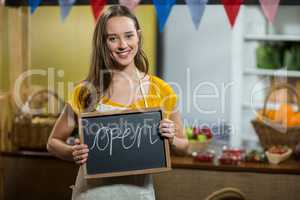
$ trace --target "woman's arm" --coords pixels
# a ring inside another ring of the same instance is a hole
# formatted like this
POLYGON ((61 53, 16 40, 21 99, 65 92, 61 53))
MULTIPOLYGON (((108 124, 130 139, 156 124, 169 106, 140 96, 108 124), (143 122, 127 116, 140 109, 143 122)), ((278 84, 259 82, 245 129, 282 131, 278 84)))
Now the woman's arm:
POLYGON ((169 119, 165 119, 161 121, 160 126, 160 131, 162 135, 168 138, 171 145, 176 152, 178 151, 178 153, 186 153, 188 148, 188 140, 185 133, 182 123, 181 117, 179 112, 175 112, 170 115, 169 119))
POLYGON ((70 136, 74 129, 76 124, 75 114, 69 104, 66 104, 60 116, 57 120, 50 136, 48 140, 47 146, 47 150, 56 156, 64 160, 70 161, 74 161, 75 160, 77 164, 83 163, 85 162, 87 158, 87 154, 88 150, 86 145, 81 145, 79 140, 77 138, 76 143, 74 146, 69 145, 65 142, 69 136, 70 136))

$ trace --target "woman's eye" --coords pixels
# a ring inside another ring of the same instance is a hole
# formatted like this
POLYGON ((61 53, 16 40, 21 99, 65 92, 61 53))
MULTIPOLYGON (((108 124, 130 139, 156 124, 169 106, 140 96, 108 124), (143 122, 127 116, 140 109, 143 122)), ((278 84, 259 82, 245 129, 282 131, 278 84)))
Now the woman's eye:
POLYGON ((130 35, 126 35, 126 38, 129 39, 133 37, 133 35, 131 33, 130 35))
POLYGON ((115 42, 116 41, 116 37, 110 37, 107 39, 111 42, 115 42))

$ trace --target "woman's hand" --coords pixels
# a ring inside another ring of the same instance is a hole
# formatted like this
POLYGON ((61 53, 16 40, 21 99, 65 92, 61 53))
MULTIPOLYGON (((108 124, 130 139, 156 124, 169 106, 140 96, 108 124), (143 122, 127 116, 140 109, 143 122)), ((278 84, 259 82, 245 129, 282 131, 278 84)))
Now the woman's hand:
POLYGON ((88 155, 89 150, 87 145, 83 144, 80 144, 80 140, 79 139, 75 139, 75 144, 76 145, 72 146, 72 152, 73 160, 74 160, 76 164, 80 164, 81 165, 85 163, 87 161, 88 155))
POLYGON ((165 137, 169 140, 170 144, 174 144, 173 143, 176 133, 176 127, 174 122, 168 119, 164 119, 160 121, 160 125, 159 128, 161 135, 165 137))

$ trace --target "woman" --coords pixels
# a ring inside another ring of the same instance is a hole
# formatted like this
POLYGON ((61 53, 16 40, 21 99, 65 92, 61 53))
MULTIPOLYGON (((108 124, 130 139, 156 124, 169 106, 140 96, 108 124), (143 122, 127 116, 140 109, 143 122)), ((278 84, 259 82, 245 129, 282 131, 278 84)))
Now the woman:
MULTIPOLYGON (((82 165, 88 160, 88 149, 86 145, 80 143, 79 139, 75 139, 75 145, 71 146, 65 143, 66 139, 70 136, 76 125, 77 121, 76 117, 78 113, 96 110, 100 112, 118 109, 135 109, 160 106, 165 114, 166 118, 162 120, 159 127, 161 135, 169 139, 172 149, 185 152, 188 142, 184 133, 179 113, 175 109, 177 97, 172 89, 167 83, 156 77, 148 74, 148 61, 141 47, 141 33, 140 26, 136 18, 126 7, 120 6, 110 6, 99 18, 96 25, 93 38, 93 47, 91 65, 89 73, 85 81, 79 84, 75 89, 70 100, 65 107, 52 132, 47 145, 48 150, 58 157, 65 160, 74 161, 78 164, 82 165)), ((74 188, 73 189, 72 199, 95 199, 99 200, 120 199, 155 199, 152 181, 151 175, 139 175, 109 178, 103 178, 97 181, 89 182, 84 179, 82 167, 80 167, 74 188)))

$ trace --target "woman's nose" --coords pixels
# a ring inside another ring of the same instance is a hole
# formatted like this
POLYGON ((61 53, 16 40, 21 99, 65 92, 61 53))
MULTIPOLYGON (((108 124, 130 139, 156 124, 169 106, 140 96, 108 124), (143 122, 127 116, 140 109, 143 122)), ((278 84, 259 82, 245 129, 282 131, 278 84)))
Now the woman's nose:
POLYGON ((127 43, 124 39, 120 39, 119 42, 119 48, 126 48, 127 47, 127 43))

